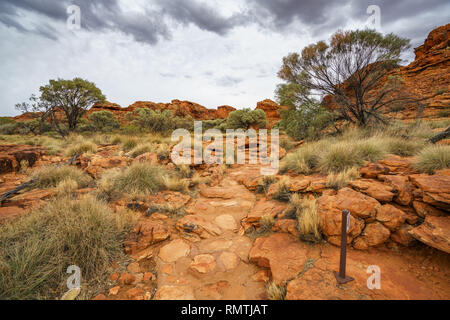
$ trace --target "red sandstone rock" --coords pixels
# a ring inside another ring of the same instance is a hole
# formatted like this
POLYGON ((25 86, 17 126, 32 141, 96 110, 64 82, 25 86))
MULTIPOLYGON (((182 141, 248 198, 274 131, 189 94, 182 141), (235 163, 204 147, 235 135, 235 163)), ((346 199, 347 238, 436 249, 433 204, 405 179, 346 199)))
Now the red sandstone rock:
POLYGON ((394 231, 404 224, 406 217, 405 213, 404 212, 389 204, 385 204, 379 208, 377 214, 376 219, 380 222, 391 231, 394 231))
POLYGON ((450 253, 450 216, 443 217, 427 216, 425 219, 424 223, 408 232, 413 236, 413 237, 422 242, 437 249, 445 252, 450 253))
POLYGON ((262 267, 270 268, 274 282, 277 284, 282 284, 286 281, 295 277, 298 273, 302 271, 303 266, 307 258, 307 246, 294 237, 284 233, 277 233, 265 238, 257 238, 250 252, 250 261, 262 267))
POLYGON ((374 223, 367 224, 361 235, 353 241, 353 247, 357 249, 363 250, 373 246, 377 246, 382 244, 388 240, 390 235, 390 231, 379 222, 372 222, 374 223))

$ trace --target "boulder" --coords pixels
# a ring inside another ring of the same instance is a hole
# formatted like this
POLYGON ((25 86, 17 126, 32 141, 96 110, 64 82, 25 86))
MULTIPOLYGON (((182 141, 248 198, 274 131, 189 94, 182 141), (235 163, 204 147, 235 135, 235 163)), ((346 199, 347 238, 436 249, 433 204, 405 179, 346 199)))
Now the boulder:
POLYGON ((272 274, 273 280, 276 284, 283 284, 287 281, 292 279, 301 272, 307 259, 307 246, 291 235, 284 233, 275 233, 266 238, 257 238, 249 254, 250 261, 262 267, 270 268, 272 274))
POLYGON ((371 179, 375 179, 380 175, 385 175, 389 173, 389 168, 381 164, 377 163, 370 163, 360 169, 360 173, 363 178, 371 179))
POLYGON ((424 218, 429 215, 434 216, 445 216, 446 214, 445 212, 425 203, 420 201, 413 201, 413 207, 419 217, 424 218))
POLYGON ((376 220, 380 222, 391 231, 395 231, 396 230, 405 223, 406 217, 405 213, 399 209, 389 204, 385 204, 379 208, 377 213, 376 220))
POLYGON ((412 246, 416 241, 414 237, 410 234, 410 232, 414 227, 410 225, 406 224, 403 224, 400 228, 391 234, 391 239, 395 242, 401 244, 405 246, 412 246))
POLYGON ((280 214, 287 208, 287 204, 285 203, 274 200, 261 199, 253 207, 245 220, 248 223, 254 223, 259 221, 261 217, 269 215, 275 218, 280 214))
POLYGON ((213 271, 216 267, 216 263, 215 259, 212 255, 208 254, 202 254, 195 256, 194 259, 190 265, 190 270, 196 271, 196 272, 204 274, 213 271))
POLYGON ((184 241, 180 239, 175 239, 168 244, 162 247, 159 252, 159 258, 160 258, 165 262, 174 262, 183 257, 189 256, 190 252, 190 245, 184 241))
POLYGON ((420 174, 416 175, 411 175, 410 178, 411 182, 420 189, 422 196, 422 200, 426 203, 438 208, 446 210, 450 210, 450 176, 446 175, 433 175, 420 174))
POLYGON ((363 250, 367 249, 371 247, 377 246, 382 244, 388 240, 390 236, 390 231, 384 226, 378 222, 374 222, 366 225, 365 229, 363 231, 360 236, 356 238, 353 242, 353 247, 356 249, 363 250))
POLYGON ((394 188, 388 185, 382 183, 375 180, 369 179, 360 179, 349 182, 350 186, 358 191, 362 192, 382 202, 391 202, 395 195, 393 192, 394 188))
POLYGON ((194 300, 194 295, 193 290, 191 286, 178 286, 167 285, 160 287, 157 291, 155 295, 155 300, 194 300))
POLYGON ((442 217, 430 216, 426 216, 424 223, 408 232, 416 239, 430 246, 450 254, 450 216, 442 217))
POLYGON ((410 205, 413 199, 413 186, 410 184, 408 176, 394 175, 383 175, 379 177, 387 184, 392 187, 396 195, 394 199, 395 202, 401 205, 408 206, 410 205))

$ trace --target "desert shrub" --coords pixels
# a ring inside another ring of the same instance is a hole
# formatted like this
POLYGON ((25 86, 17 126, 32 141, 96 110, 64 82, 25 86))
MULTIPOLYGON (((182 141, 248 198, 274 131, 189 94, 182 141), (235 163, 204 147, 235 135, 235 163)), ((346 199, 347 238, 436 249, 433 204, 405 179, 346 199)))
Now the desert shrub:
POLYGON ((132 223, 131 216, 122 212, 113 213, 107 205, 91 197, 84 197, 78 200, 62 197, 49 202, 42 208, 34 211, 18 219, 0 226, 0 299, 14 300, 19 299, 53 299, 58 298, 67 290, 66 283, 68 275, 66 271, 68 266, 73 265, 80 267, 82 273, 83 289, 81 298, 90 299, 98 288, 98 284, 106 281, 105 276, 112 263, 123 257, 123 242, 127 233, 131 229, 132 223))
POLYGON ((78 188, 78 182, 74 180, 69 178, 70 179, 65 179, 58 183, 57 187, 57 192, 58 196, 69 196, 73 194, 78 188))
POLYGON ((206 120, 202 121, 202 127, 203 131, 205 131, 211 129, 215 129, 222 130, 225 128, 226 124, 226 119, 216 119, 212 120, 206 120))
POLYGON ((181 177, 184 178, 190 178, 193 176, 194 172, 189 165, 186 164, 176 165, 176 170, 181 177))
POLYGON ((92 180, 89 175, 88 175, 81 170, 75 167, 67 166, 47 166, 40 169, 33 175, 33 179, 36 179, 36 181, 33 185, 34 188, 50 188, 55 187, 62 181, 69 179, 77 182, 79 187, 84 187, 88 185, 92 180))
POLYGON ((430 174, 432 174, 437 170, 448 168, 450 168, 450 145, 434 145, 425 148, 418 154, 414 162, 414 166, 418 171, 430 174))
POLYGON ((231 111, 226 121, 226 129, 240 129, 247 130, 252 126, 256 126, 259 128, 266 128, 267 124, 265 112, 262 110, 257 110, 244 109, 240 110, 231 111))
POLYGON ((88 141, 84 142, 78 143, 76 143, 72 145, 66 150, 65 155, 71 157, 76 155, 80 155, 88 152, 95 153, 97 150, 97 145, 92 142, 88 141))
POLYGON ((89 116, 90 124, 91 125, 93 130, 98 131, 106 132, 114 130, 120 128, 120 124, 119 122, 113 113, 109 111, 104 110, 102 111, 94 112, 89 116))
POLYGON ((276 189, 272 197, 274 199, 282 201, 288 201, 290 198, 291 194, 289 189, 290 185, 290 181, 289 177, 285 176, 281 176, 283 177, 276 183, 276 189))
POLYGON ((295 144, 292 140, 291 138, 284 136, 280 138, 279 143, 280 147, 281 147, 287 151, 289 151, 295 148, 295 144))
POLYGON ((163 182, 165 187, 169 190, 184 193, 189 193, 189 187, 190 183, 188 179, 181 179, 179 176, 175 175, 168 175, 170 174, 163 176, 163 182))
POLYGON ((387 152, 397 155, 402 156, 411 156, 417 154, 425 145, 423 141, 417 140, 408 140, 395 138, 391 138, 386 140, 386 148, 387 152))
POLYGON ((275 219, 272 215, 268 214, 269 215, 265 215, 260 218, 259 223, 261 231, 262 232, 271 230, 272 228, 275 223, 275 219))
POLYGON ((146 195, 147 194, 154 194, 164 189, 165 187, 165 183, 164 179, 167 174, 166 170, 160 166, 151 166, 146 163, 135 163, 124 170, 118 175, 115 178, 114 185, 114 189, 121 193, 140 194, 146 195))
POLYGON ((330 143, 328 147, 323 152, 320 156, 319 162, 319 166, 320 170, 324 173, 337 173, 345 170, 352 167, 361 165, 363 160, 357 149, 349 142, 339 142, 335 143, 330 143))
POLYGON ((302 198, 297 194, 293 194, 289 201, 289 206, 290 210, 295 210, 297 221, 297 228, 299 231, 301 239, 307 241, 316 242, 322 239, 320 231, 320 226, 319 217, 317 212, 317 208, 316 199, 302 198))
POLYGON ((270 300, 284 300, 286 295, 286 287, 284 286, 275 284, 275 282, 271 281, 266 285, 266 291, 267 295, 270 300))
POLYGON ((288 135, 297 140, 308 139, 314 140, 323 137, 325 131, 332 124, 333 114, 323 109, 317 104, 313 105, 303 106, 296 108, 291 108, 281 111, 281 120, 278 124, 279 128, 284 130, 288 135))
POLYGON ((333 173, 329 174, 327 178, 327 187, 333 188, 337 190, 344 187, 348 185, 348 183, 359 178, 360 174, 358 168, 354 167, 353 167, 340 172, 335 174, 333 173))
POLYGON ((268 190, 271 185, 277 181, 275 177, 276 176, 268 175, 267 175, 260 179, 259 178, 258 184, 256 188, 256 192, 259 193, 267 193, 268 190))
POLYGON ((122 141, 120 142, 123 150, 125 151, 129 151, 136 147, 138 144, 138 139, 133 137, 129 137, 127 136, 120 140, 122 141))
POLYGON ((442 110, 438 112, 438 117, 443 117, 441 118, 450 117, 450 109, 445 109, 447 110, 442 110))
POLYGON ((193 129, 193 119, 190 117, 180 118, 182 117, 175 117, 170 110, 166 110, 162 111, 158 110, 154 110, 146 108, 138 108, 133 111, 127 114, 128 119, 131 121, 131 125, 155 133, 167 133, 170 131, 180 128, 189 129, 193 129))
POLYGON ((355 152, 355 156, 359 157, 364 161, 375 162, 383 158, 387 154, 380 142, 382 141, 382 137, 375 136, 365 140, 361 140, 355 143, 354 146, 355 152))
POLYGON ((291 171, 298 173, 306 174, 310 174, 317 167, 319 160, 319 153, 318 149, 319 145, 316 143, 309 143, 303 146, 302 146, 294 152, 287 154, 280 164, 280 172, 285 173, 291 171))
POLYGON ((446 129, 449 125, 450 127, 450 119, 446 119, 448 120, 435 121, 431 121, 427 123, 430 127, 430 128, 435 129, 446 129))
POLYGON ((143 154, 151 152, 155 152, 157 148, 157 146, 151 143, 147 143, 143 144, 139 144, 130 151, 129 154, 131 157, 135 158, 143 154))
POLYGON ((19 127, 17 123, 7 123, 3 124, 0 124, 0 134, 12 135, 18 133, 18 127, 19 127))

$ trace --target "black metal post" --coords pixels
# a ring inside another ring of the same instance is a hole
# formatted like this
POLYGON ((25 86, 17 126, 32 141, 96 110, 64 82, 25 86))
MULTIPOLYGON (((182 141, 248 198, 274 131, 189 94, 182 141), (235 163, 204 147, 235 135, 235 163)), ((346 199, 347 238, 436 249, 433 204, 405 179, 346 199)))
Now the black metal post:
POLYGON ((346 276, 346 259, 347 237, 348 225, 347 223, 350 212, 347 210, 343 210, 342 213, 341 241, 340 254, 340 261, 339 274, 338 272, 334 272, 335 277, 339 284, 344 284, 354 280, 354 278, 346 276))

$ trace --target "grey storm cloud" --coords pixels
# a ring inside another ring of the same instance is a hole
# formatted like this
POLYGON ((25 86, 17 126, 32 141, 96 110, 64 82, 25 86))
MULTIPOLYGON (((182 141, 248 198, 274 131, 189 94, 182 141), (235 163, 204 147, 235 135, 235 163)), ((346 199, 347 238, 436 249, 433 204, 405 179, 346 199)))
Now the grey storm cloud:
MULTIPOLYGON (((224 35, 235 27, 254 23, 264 28, 280 32, 299 32, 289 28, 292 22, 299 21, 307 25, 313 34, 333 31, 342 26, 350 18, 361 21, 368 18, 366 11, 369 5, 379 5, 382 13, 382 24, 388 24, 400 19, 413 17, 425 12, 441 12, 449 7, 449 0, 400 0, 396 1, 384 0, 247 0, 246 8, 229 16, 224 16, 217 7, 195 0, 155 0, 146 2, 145 6, 138 12, 123 12, 118 0, 98 0, 94 1, 78 0, 0 0, 0 23, 16 29, 21 32, 32 32, 53 39, 57 38, 58 32, 49 25, 45 23, 28 27, 23 22, 23 11, 36 13, 54 21, 64 22, 67 18, 66 8, 73 3, 81 8, 82 16, 82 27, 92 31, 118 31, 131 36, 137 41, 152 44, 157 43, 159 39, 171 39, 170 21, 180 25, 194 25, 203 30, 215 33, 219 35, 224 35)), ((410 24, 403 35, 415 39, 423 36, 431 26, 411 21, 405 21, 410 24)), ((448 22, 443 20, 434 22, 436 26, 441 25, 448 22)))
POLYGON ((243 81, 243 79, 241 78, 229 76, 226 76, 216 79, 216 84, 220 86, 227 87, 235 86, 243 81))

